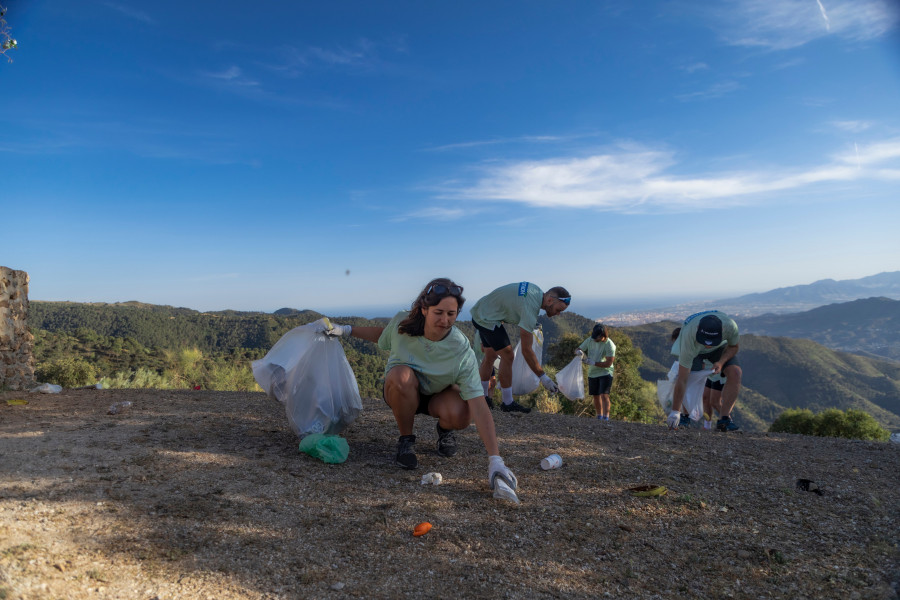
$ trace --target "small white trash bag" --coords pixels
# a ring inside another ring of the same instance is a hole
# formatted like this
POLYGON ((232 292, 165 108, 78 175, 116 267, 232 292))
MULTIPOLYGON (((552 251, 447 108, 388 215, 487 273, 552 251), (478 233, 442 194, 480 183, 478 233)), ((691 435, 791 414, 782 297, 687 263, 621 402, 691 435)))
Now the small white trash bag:
MULTIPOLYGON (((523 357, 521 350, 521 339, 517 344, 514 351, 514 357, 512 365, 512 393, 515 395, 521 395, 533 392, 539 387, 540 383, 539 376, 535 375, 523 357)), ((541 363, 542 357, 543 335, 542 330, 540 328, 533 330, 533 338, 532 347, 539 363, 541 363)))
POLYGON ((292 329, 282 336, 263 358, 252 362, 252 370, 256 381, 270 397, 283 403, 291 429, 300 437, 315 433, 338 434, 353 422, 363 410, 357 382, 339 339, 330 337, 320 332, 330 327, 326 318, 292 329))
POLYGON ((576 356, 568 365, 558 372, 556 381, 560 392, 571 401, 579 400, 584 398, 584 377, 581 356, 576 356))
MULTIPOLYGON (((682 405, 683 410, 687 413, 692 421, 700 421, 703 416, 703 406, 702 397, 706 379, 712 372, 711 368, 699 371, 692 371, 689 376, 682 405)), ((671 410, 673 400, 675 381, 678 370, 678 364, 676 360, 669 372, 667 380, 657 380, 657 396, 664 413, 668 414, 671 410)))

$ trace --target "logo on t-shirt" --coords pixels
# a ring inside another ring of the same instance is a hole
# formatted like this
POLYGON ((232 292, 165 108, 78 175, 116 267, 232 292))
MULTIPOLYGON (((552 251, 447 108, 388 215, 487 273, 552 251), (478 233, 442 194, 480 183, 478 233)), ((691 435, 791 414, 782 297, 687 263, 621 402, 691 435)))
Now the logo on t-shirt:
POLYGON ((529 282, 522 282, 519 284, 518 295, 519 296, 526 296, 529 285, 529 282))

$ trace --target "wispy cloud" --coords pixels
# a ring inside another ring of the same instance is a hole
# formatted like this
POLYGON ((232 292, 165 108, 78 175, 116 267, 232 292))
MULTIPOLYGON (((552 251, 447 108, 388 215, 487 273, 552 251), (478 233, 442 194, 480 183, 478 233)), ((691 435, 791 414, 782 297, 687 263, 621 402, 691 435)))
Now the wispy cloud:
POLYGON ((244 75, 242 69, 236 66, 232 66, 220 72, 206 72, 202 73, 203 76, 210 79, 225 82, 231 85, 244 86, 255 86, 260 85, 258 81, 249 78, 244 75))
POLYGON ((833 34, 852 41, 863 41, 879 37, 896 27, 900 19, 900 8, 895 0, 818 0, 814 3, 808 0, 732 0, 715 12, 720 33, 727 43, 740 46, 758 47, 770 50, 784 50, 800 46, 827 35, 833 34))
POLYGON ((506 138, 497 138, 485 140, 476 140, 447 144, 434 147, 426 148, 426 151, 443 151, 488 146, 509 144, 554 142, 569 141, 580 138, 593 137, 598 134, 585 134, 574 136, 559 136, 543 135, 521 136, 506 138))
POLYGON ((470 207, 460 208, 428 207, 426 208, 395 217, 392 221, 397 222, 412 220, 445 221, 457 220, 469 216, 479 211, 473 210, 470 207))
POLYGON ((367 64, 372 58, 372 51, 373 45, 367 39, 361 39, 354 48, 349 48, 339 47, 330 49, 317 47, 310 47, 307 51, 307 56, 312 57, 323 63, 328 65, 349 66, 358 66, 367 64))
POLYGON ((689 175, 678 175, 672 172, 677 165, 675 153, 667 150, 658 150, 632 145, 625 145, 589 156, 515 162, 482 167, 480 176, 468 185, 449 187, 440 191, 440 198, 516 203, 539 207, 589 208, 625 213, 643 212, 649 209, 678 211, 747 204, 764 199, 766 194, 798 190, 815 184, 866 179, 893 180, 900 164, 900 137, 875 143, 835 155, 821 165, 803 169, 784 169, 689 175))
POLYGON ((820 0, 816 0, 817 3, 820 10, 820 12, 825 23, 826 31, 830 32, 831 28, 830 21, 824 6, 820 0))
POLYGON ((719 98, 734 92, 744 87, 736 81, 726 81, 714 84, 705 89, 688 93, 676 95, 677 99, 684 102, 693 101, 698 101, 719 98))
POLYGON ((835 128, 852 133, 860 133, 869 129, 872 127, 873 123, 868 121, 849 120, 845 121, 834 121, 831 123, 835 128))
POLYGON ((307 71, 315 69, 338 69, 369 72, 381 70, 392 71, 391 65, 382 58, 383 50, 393 53, 405 53, 407 50, 403 38, 394 38, 381 42, 372 41, 366 38, 361 38, 348 45, 338 44, 331 47, 311 46, 303 48, 288 46, 281 49, 281 56, 279 61, 266 64, 266 68, 287 77, 295 77, 307 71))
POLYGON ((142 11, 120 3, 108 2, 103 2, 103 5, 129 18, 148 24, 155 25, 157 21, 146 13, 142 11))
POLYGON ((689 65, 682 66, 680 68, 688 73, 693 73, 699 71, 708 70, 709 66, 703 62, 697 62, 689 65))

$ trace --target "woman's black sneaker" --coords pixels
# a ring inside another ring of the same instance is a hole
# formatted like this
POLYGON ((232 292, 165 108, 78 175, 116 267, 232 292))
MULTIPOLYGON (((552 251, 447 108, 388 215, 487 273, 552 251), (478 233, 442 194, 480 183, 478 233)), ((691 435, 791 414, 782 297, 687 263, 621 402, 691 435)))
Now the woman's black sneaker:
POLYGON ((458 447, 454 430, 446 430, 441 428, 439 424, 436 424, 436 428, 438 437, 437 444, 437 453, 442 456, 447 457, 452 457, 457 453, 458 447))
POLYGON ((531 408, 522 405, 515 401, 514 401, 509 404, 500 404, 500 409, 504 412, 514 412, 529 413, 531 412, 531 408))
POLYGON ((415 469, 418 464, 417 458, 414 449, 416 439, 416 435, 407 435, 399 437, 397 452, 395 460, 396 464, 401 467, 408 470, 415 469))

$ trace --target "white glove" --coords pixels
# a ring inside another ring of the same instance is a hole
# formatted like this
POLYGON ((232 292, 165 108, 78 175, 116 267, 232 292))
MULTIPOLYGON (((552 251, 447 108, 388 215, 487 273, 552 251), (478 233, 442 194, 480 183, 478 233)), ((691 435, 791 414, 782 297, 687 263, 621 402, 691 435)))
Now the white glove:
POLYGON ((672 410, 669 414, 667 418, 667 424, 670 430, 674 430, 678 428, 681 418, 681 412, 672 410))
POLYGON ((558 393, 558 387, 556 383, 545 373, 540 377, 540 382, 546 389, 552 393, 558 393))
POLYGON ((582 358, 582 362, 586 365, 593 366, 594 363, 589 359, 587 355, 584 355, 582 358))
POLYGON ((504 463, 502 457, 494 455, 489 457, 489 478, 491 489, 495 489, 495 478, 500 478, 513 490, 517 489, 517 478, 512 472, 504 463))
POLYGON ((350 337, 351 333, 352 327, 351 325, 345 325, 333 324, 331 329, 324 330, 325 334, 330 337, 350 337))

